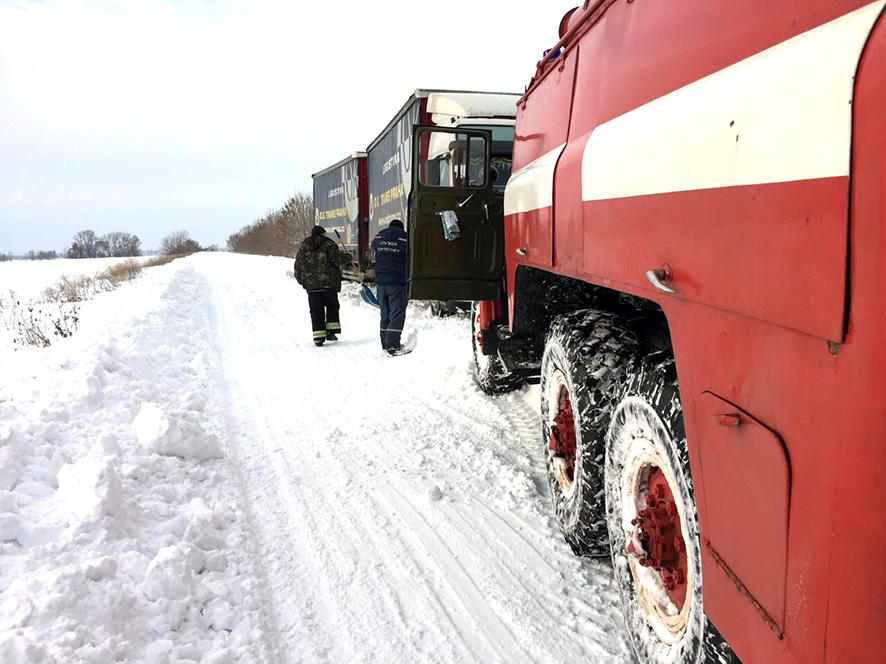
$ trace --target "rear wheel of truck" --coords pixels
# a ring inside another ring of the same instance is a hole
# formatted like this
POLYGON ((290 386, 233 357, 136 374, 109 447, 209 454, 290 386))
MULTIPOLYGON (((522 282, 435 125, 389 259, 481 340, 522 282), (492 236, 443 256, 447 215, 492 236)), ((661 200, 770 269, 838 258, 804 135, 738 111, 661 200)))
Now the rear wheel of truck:
POLYGON ((608 431, 605 458, 605 486, 606 516, 614 575, 619 589, 625 622, 636 657, 642 664, 695 664, 707 661, 730 661, 726 659, 709 660, 704 652, 717 641, 718 634, 707 622, 703 609, 700 538, 674 361, 669 357, 643 359, 628 385, 624 396, 614 408, 608 431))
POLYGON ((477 384, 484 393, 491 394, 499 394, 514 390, 522 384, 521 378, 509 371, 497 354, 489 355, 484 354, 481 347, 481 330, 479 322, 479 308, 478 303, 474 302, 471 307, 471 333, 474 364, 474 377, 477 384))
POLYGON ((447 317, 453 314, 454 312, 450 310, 447 302, 438 300, 431 300, 429 306, 429 310, 432 315, 438 317, 447 317))
POLYGON ((556 318, 546 340, 541 372, 541 412, 547 472, 554 510, 564 537, 577 555, 609 556, 609 549, 603 488, 603 457, 610 416, 624 389, 632 362, 638 353, 638 343, 635 336, 613 315, 603 312, 585 310, 556 318))

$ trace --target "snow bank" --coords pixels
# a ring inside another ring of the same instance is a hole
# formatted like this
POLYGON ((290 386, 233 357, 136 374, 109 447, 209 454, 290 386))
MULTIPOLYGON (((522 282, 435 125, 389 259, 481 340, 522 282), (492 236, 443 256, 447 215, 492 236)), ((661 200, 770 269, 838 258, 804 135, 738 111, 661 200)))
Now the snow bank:
POLYGON ((92 453, 77 461, 63 466, 57 474, 58 489, 57 496, 60 509, 67 513, 72 522, 86 521, 103 516, 117 517, 124 515, 123 492, 121 482, 116 470, 113 458, 103 457, 96 453, 92 453))
POLYGON ((183 260, 149 270, 140 280, 91 300, 79 333, 46 349, 0 349, 0 550, 0 663, 5 664, 105 664, 122 660, 133 664, 236 663, 268 662, 263 626, 234 472, 223 458, 219 437, 225 420, 224 407, 212 388, 221 382, 221 369, 206 352, 206 283, 183 260))
POLYGON ((155 404, 147 402, 142 404, 137 416, 133 422, 133 428, 138 441, 145 449, 158 454, 203 460, 221 458, 223 454, 217 437, 205 431, 201 426, 198 416, 186 412, 169 416, 155 404))

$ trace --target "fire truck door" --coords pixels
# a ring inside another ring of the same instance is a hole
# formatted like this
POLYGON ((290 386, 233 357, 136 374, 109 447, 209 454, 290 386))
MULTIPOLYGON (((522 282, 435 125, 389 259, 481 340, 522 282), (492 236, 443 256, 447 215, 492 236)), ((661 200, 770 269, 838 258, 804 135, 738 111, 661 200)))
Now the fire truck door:
POLYGON ((499 297, 502 285, 504 261, 503 248, 503 216, 502 195, 493 187, 497 174, 490 167, 491 132, 482 130, 450 129, 435 127, 415 127, 413 151, 413 178, 409 220, 410 267, 410 298, 442 300, 492 300, 499 297))

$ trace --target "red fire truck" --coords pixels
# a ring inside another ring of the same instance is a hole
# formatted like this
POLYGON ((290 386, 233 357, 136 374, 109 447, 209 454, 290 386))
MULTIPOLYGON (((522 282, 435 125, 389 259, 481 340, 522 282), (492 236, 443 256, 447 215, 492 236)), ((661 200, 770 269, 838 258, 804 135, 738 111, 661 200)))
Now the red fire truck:
POLYGON ((478 382, 488 392, 510 389, 529 377, 540 376, 543 449, 557 518, 566 539, 578 555, 611 556, 632 646, 640 662, 863 663, 886 662, 886 529, 879 527, 877 497, 886 469, 886 24, 883 0, 589 0, 563 18, 559 41, 545 54, 518 106, 512 173, 502 200, 494 166, 474 170, 477 155, 489 155, 492 135, 481 130, 424 127, 416 131, 411 242, 412 292, 422 298, 483 300, 475 306, 473 342, 478 382), (434 145, 448 145, 450 170, 473 176, 433 180, 434 145), (458 236, 441 238, 441 221, 460 226, 458 236))

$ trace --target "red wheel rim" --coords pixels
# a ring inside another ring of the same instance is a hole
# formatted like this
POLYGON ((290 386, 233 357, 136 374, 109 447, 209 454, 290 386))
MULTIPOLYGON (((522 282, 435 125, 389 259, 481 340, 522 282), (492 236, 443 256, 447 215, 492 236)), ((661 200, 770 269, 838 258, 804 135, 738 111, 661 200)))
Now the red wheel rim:
POLYGON ((687 591, 688 558, 682 531, 679 512, 666 476, 659 467, 649 466, 646 479, 645 506, 638 510, 636 518, 630 522, 635 526, 634 536, 628 539, 627 553, 637 559, 640 565, 654 569, 659 575, 663 586, 678 611, 682 609, 686 601, 687 591))
POLYGON ((565 483, 571 485, 574 481, 577 449, 576 431, 574 414, 569 392, 565 385, 561 385, 557 397, 556 405, 557 411, 551 424, 548 444, 549 448, 555 457, 560 457, 563 461, 563 471, 565 483))

